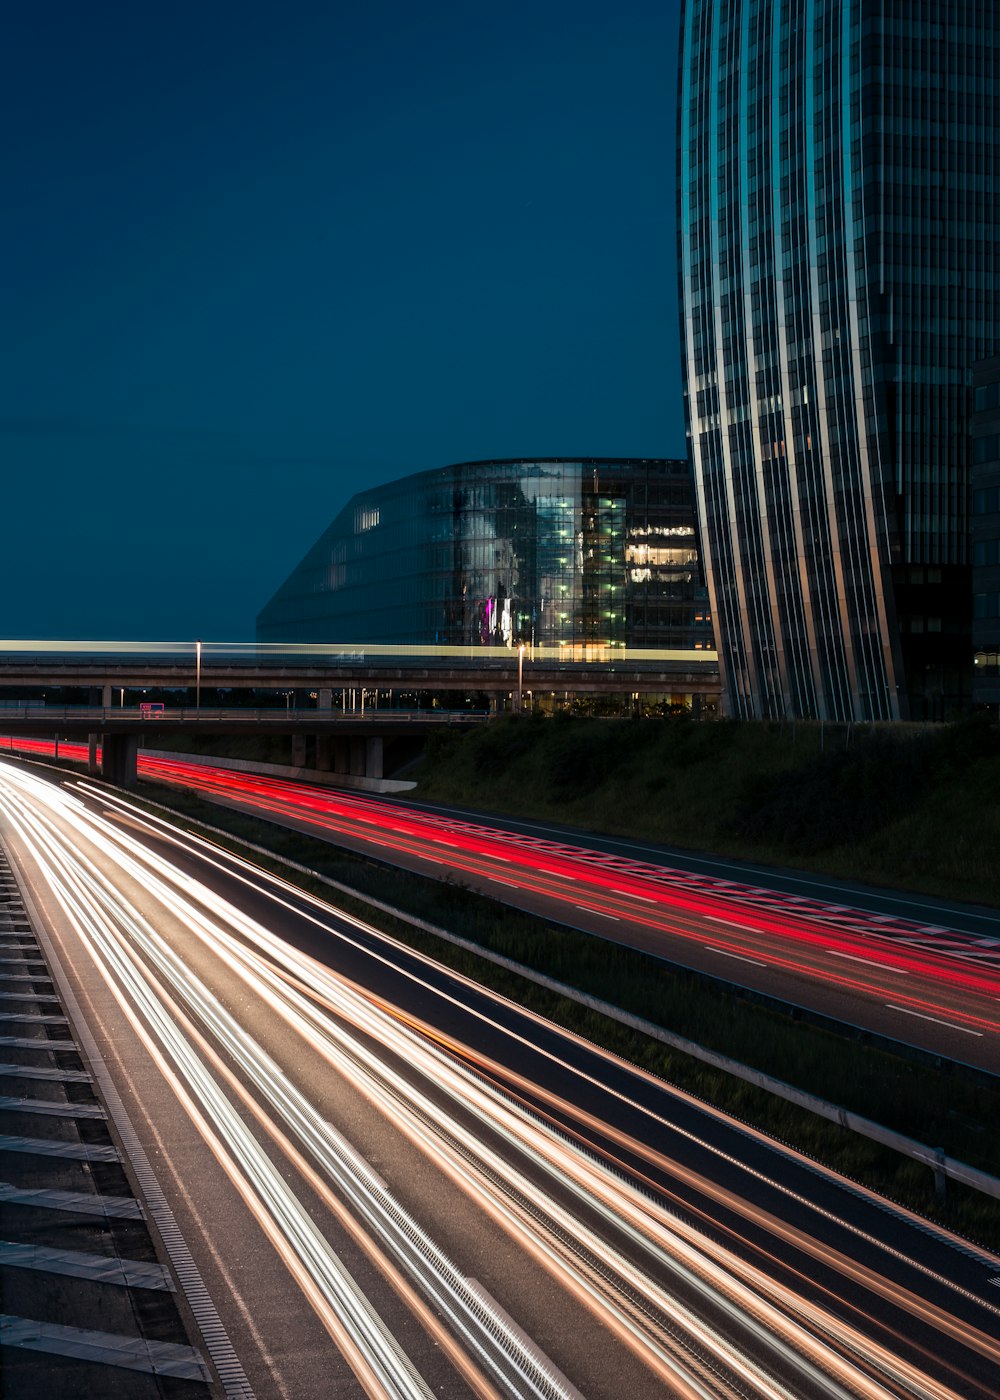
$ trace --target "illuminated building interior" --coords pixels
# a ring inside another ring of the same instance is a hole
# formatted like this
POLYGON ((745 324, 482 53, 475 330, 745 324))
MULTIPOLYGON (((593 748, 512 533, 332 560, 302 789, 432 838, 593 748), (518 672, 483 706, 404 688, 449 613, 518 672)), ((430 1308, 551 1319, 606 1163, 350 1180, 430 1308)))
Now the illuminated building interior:
POLYGON ((258 615, 258 642, 406 643, 516 647, 521 644, 712 649, 712 625, 701 577, 690 473, 686 461, 658 459, 577 459, 549 458, 462 463, 418 474, 360 493, 352 498, 258 615))

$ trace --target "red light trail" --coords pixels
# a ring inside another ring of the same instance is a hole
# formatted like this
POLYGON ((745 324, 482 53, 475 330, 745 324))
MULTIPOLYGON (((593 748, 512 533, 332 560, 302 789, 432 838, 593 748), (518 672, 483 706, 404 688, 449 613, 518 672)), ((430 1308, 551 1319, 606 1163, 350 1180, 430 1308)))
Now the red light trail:
MULTIPOLYGON (((755 968, 872 1001, 900 1016, 903 1040, 936 1023, 971 1039, 995 1035, 1000 1021, 1000 944, 947 930, 682 871, 434 813, 418 812, 372 797, 145 754, 139 755, 139 776, 193 790, 277 820, 307 826, 323 837, 363 844, 383 859, 404 858, 430 864, 560 905, 559 919, 574 924, 574 909, 601 919, 602 936, 705 969, 704 952, 727 960, 714 975, 746 981, 755 968)), ((52 754, 52 742, 18 739, 17 749, 35 755, 52 754)), ((86 745, 59 744, 61 757, 86 760, 86 745)))

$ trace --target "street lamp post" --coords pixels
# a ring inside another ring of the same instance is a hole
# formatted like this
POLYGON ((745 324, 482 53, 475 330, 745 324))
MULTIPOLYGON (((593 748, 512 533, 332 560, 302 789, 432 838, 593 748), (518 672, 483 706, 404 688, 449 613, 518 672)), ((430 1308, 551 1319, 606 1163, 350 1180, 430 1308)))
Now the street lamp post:
POLYGON ((199 638, 195 643, 196 649, 196 710, 200 710, 201 667, 201 655, 202 643, 199 638))
POLYGON ((522 695, 523 665, 525 649, 524 643, 521 643, 518 648, 518 678, 515 709, 516 713, 521 713, 522 709, 522 695))

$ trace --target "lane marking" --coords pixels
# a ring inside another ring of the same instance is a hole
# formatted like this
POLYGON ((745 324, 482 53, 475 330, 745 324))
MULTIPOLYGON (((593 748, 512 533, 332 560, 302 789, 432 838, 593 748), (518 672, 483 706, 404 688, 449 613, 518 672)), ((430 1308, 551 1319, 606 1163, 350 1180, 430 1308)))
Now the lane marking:
POLYGON ((483 1304, 504 1322, 541 1372, 553 1383, 565 1400, 584 1400, 582 1394, 563 1374, 545 1352, 525 1333, 492 1295, 476 1280, 470 1277, 465 1280, 469 1288, 483 1304))
POLYGON ((711 945, 702 945, 706 950, 760 967, 765 968, 769 965, 764 962, 759 961, 718 948, 711 945))
POLYGON ((0 1320, 0 1340, 7 1346, 22 1348, 148 1373, 209 1383, 212 1375, 196 1350, 189 1346, 72 1327, 5 1314, 0 1320))
POLYGON ((89 1145, 77 1142, 66 1142, 50 1139, 37 1139, 29 1137, 7 1135, 0 1135, 0 1150, 10 1152, 50 1156, 71 1159, 116 1162, 120 1161, 118 1150, 111 1146, 89 1145))
POLYGON ((712 922, 728 927, 735 928, 758 934, 762 932, 760 928, 738 923, 725 919, 712 916, 705 916, 706 920, 712 922))
POLYGON ((113 1285, 174 1292, 174 1285, 168 1270, 162 1265, 85 1252, 2 1241, 0 1245, 0 1265, 89 1279, 113 1285))
POLYGON ((36 1079, 57 1082, 82 1083, 88 1084, 93 1082, 88 1071, 62 1069, 57 1067, 33 1066, 5 1062, 0 1064, 0 1076, 7 1078, 36 1079))
POLYGON ((575 907, 583 912, 614 921, 620 921, 619 917, 587 906, 577 905, 575 907))
POLYGON ((16 1096, 0 1096, 0 1110, 36 1114, 74 1119, 83 1118, 103 1120, 106 1115, 100 1104, 64 1102, 16 1096))
MULTIPOLYGON (((37 934, 37 942, 59 986, 63 1005, 72 1013, 76 1035, 98 1086, 148 1210, 155 1223, 206 1348, 216 1368, 226 1400, 254 1400, 254 1392, 247 1379, 212 1300, 177 1225, 158 1180, 124 1106, 53 945, 42 924, 29 892, 22 889, 22 898, 37 934)), ((66 1016, 31 1017, 36 1021, 69 1023, 66 1016)), ((236 1287, 229 1290, 239 1307, 243 1304, 236 1287)), ((165 1160, 169 1161, 154 1127, 152 1131, 165 1160)), ((270 1359, 262 1346, 261 1351, 267 1363, 270 1359)), ((175 1177, 182 1192, 184 1184, 175 1177)), ((19 1016, 11 1019, 25 1020, 30 1018, 19 1016)), ((89 785, 80 783, 86 792, 89 785)))
POLYGON ((983 1033, 945 1020, 891 1004, 886 1003, 886 1008, 910 1015, 981 1038, 983 1033))
POLYGON ((12 1047, 39 1050, 67 1050, 72 1051, 78 1048, 76 1042, 70 1039, 60 1040, 55 1040, 45 1037, 24 1037, 0 1035, 0 1047, 12 1047))
MULTIPOLYGON (((25 1011, 12 1012, 0 1011, 0 1022, 12 1022, 57 1025, 69 1025, 66 1017, 58 1014, 38 1013, 32 1013, 25 1011)), ((53 998, 45 998, 51 1001, 53 998)))
POLYGON ((903 975, 910 975, 907 971, 884 964, 871 961, 862 957, 851 955, 841 952, 831 952, 830 955, 860 963, 868 967, 878 968, 903 975))
MULTIPOLYGON (((145 1219, 145 1214, 139 1201, 131 1196, 114 1196, 40 1188, 20 1188, 0 1182, 0 1201, 12 1205, 91 1215, 128 1219, 145 1219)), ((99 1116, 105 1116, 102 1108, 99 1116)))

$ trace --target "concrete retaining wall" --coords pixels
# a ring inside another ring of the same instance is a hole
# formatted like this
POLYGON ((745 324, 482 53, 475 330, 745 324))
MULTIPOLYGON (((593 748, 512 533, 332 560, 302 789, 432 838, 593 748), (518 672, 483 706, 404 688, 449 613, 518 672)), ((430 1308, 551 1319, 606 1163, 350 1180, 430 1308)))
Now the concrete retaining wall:
POLYGON ((254 760, 243 760, 188 753, 171 752, 157 749, 144 749, 139 752, 150 757, 221 768, 229 770, 303 781, 313 784, 378 793, 393 793, 411 790, 417 785, 413 782, 400 780, 367 778, 362 776, 300 767, 264 763, 254 760))

